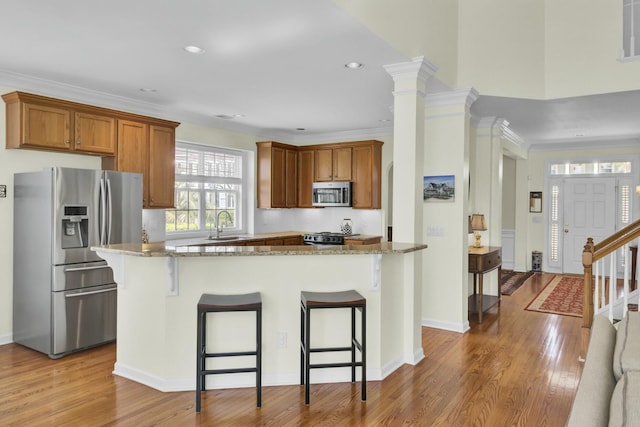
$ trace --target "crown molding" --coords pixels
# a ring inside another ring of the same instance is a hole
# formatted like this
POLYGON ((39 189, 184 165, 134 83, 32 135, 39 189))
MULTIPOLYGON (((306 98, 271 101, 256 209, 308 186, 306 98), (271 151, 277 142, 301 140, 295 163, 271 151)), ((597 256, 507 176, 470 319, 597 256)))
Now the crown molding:
POLYGON ((446 106, 464 104, 469 107, 478 99, 479 93, 474 88, 470 87, 471 88, 461 88, 450 91, 428 94, 425 98, 425 108, 428 108, 446 106))
POLYGON ((426 85, 427 80, 436 73, 438 67, 426 59, 422 56, 418 57, 414 57, 411 62, 407 62, 385 65, 382 66, 392 77, 394 81, 409 79, 416 79, 426 85))
POLYGON ((640 144, 640 138, 636 135, 625 135, 627 136, 607 137, 606 139, 600 138, 585 139, 587 138, 560 140, 555 140, 551 142, 531 141, 529 151, 560 151, 575 150, 598 149, 627 148, 637 148, 640 144))
POLYGON ((497 130, 501 132, 501 136, 504 141, 513 145, 520 149, 524 150, 525 152, 529 150, 529 144, 515 132, 509 128, 509 121, 503 118, 490 116, 478 118, 477 116, 472 116, 472 125, 476 130, 485 129, 497 130))
POLYGON ((302 135, 292 131, 282 131, 274 129, 262 129, 251 127, 235 121, 212 117, 199 113, 177 110, 167 105, 161 105, 106 93, 44 79, 34 77, 0 69, 0 86, 51 97, 139 114, 195 124, 251 135, 257 138, 264 138, 293 143, 309 142, 338 141, 342 139, 366 139, 377 138, 394 134, 392 124, 386 127, 371 129, 364 129, 339 132, 332 132, 302 135))

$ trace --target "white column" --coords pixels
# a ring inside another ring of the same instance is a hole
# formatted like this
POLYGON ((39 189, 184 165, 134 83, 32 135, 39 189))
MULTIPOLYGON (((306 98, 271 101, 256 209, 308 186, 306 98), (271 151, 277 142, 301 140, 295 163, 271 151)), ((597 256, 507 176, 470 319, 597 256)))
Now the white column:
POLYGON ((494 117, 480 119, 477 127, 476 138, 476 145, 474 151, 475 157, 473 163, 471 192, 474 202, 474 212, 484 214, 488 230, 481 233, 483 246, 501 246, 502 218, 502 189, 503 167, 503 151, 502 147, 503 129, 509 124, 506 120, 494 117))
POLYGON ((394 164, 393 179, 394 190, 393 199, 393 240, 400 242, 419 242, 423 241, 422 232, 422 190, 424 139, 424 102, 426 81, 436 72, 436 67, 422 57, 416 57, 411 62, 388 65, 384 67, 394 80, 394 121, 393 160, 394 164))
MULTIPOLYGON (((424 102, 426 81, 436 72, 436 67, 422 57, 418 57, 409 62, 388 65, 384 67, 394 80, 394 127, 393 150, 393 241, 398 242, 423 242, 423 223, 422 192, 424 140, 424 102)), ((403 329, 405 362, 415 364, 424 357, 421 344, 422 290, 422 258, 417 252, 414 257, 405 257, 403 295, 405 312, 403 329)))
POLYGON ((477 99, 478 93, 471 87, 427 96, 425 116, 426 128, 425 135, 424 174, 429 176, 450 175, 455 176, 455 199, 442 202, 424 202, 424 221, 427 230, 426 239, 429 249, 424 253, 423 292, 423 325, 462 332, 469 329, 468 316, 468 218, 470 126, 470 106, 477 99))
MULTIPOLYGON (((475 145, 473 150, 474 156, 471 168, 472 181, 471 190, 473 201, 473 212, 484 214, 487 227, 487 231, 481 232, 483 246, 502 246, 502 190, 503 168, 503 134, 508 125, 507 121, 501 118, 493 117, 487 117, 480 120, 477 126, 475 145)), ((487 274, 485 278, 485 293, 498 296, 499 288, 499 279, 496 274, 487 274)))

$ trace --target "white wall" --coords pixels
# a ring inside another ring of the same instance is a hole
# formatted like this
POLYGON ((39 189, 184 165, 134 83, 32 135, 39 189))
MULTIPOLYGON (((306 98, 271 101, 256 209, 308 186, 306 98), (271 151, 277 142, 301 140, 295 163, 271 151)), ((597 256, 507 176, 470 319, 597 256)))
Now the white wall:
POLYGON ((411 58, 418 56, 424 56, 439 67, 436 76, 441 82, 450 87, 456 87, 458 59, 458 24, 459 2, 448 0, 427 0, 411 1, 409 5, 392 1, 350 0, 331 0, 336 4, 399 51, 411 58))
POLYGON ((617 61, 622 45, 622 1, 602 0, 593 0, 586 3, 581 0, 545 0, 545 70, 546 98, 558 98, 600 93, 637 90, 640 72, 640 61, 624 63, 617 61))
POLYGON ((457 87, 475 87, 482 95, 487 95, 532 98, 543 98, 545 89, 544 74, 545 53, 544 48, 544 2, 525 0, 490 0, 486 1, 459 1, 459 61, 457 87))
POLYGON ((472 1, 433 0, 413 1, 406 5, 400 2, 361 0, 332 0, 339 6, 408 57, 423 55, 440 68, 435 76, 450 87, 474 87, 483 95, 548 99, 639 89, 640 61, 622 63, 617 61, 622 45, 622 2, 618 0, 595 0, 587 2, 580 0, 494 0, 472 1))

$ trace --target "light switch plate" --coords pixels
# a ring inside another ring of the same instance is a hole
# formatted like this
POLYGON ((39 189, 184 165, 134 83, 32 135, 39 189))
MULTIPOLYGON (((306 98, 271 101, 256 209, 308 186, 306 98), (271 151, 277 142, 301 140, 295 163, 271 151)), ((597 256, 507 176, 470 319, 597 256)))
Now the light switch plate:
POLYGON ((0 198, 6 198, 6 185, 0 185, 0 198))

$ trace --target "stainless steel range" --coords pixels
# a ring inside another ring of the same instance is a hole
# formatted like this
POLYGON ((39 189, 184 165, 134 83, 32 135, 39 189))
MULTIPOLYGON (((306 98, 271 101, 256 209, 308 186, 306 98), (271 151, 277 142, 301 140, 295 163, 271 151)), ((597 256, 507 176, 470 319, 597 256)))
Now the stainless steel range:
POLYGON ((340 233, 321 232, 319 233, 315 233, 307 234, 303 235, 303 240, 305 244, 312 245, 344 245, 344 235, 340 233))

